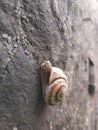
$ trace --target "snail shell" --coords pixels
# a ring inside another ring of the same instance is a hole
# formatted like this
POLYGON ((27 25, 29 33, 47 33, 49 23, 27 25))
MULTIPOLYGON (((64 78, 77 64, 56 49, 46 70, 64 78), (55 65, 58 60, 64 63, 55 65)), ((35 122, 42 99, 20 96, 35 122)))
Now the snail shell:
POLYGON ((41 66, 41 71, 42 85, 43 97, 46 103, 46 104, 51 105, 55 105, 57 104, 62 100, 66 93, 67 89, 67 82, 68 84, 67 78, 63 71, 61 69, 54 67, 53 68, 50 62, 51 61, 45 61, 41 66))

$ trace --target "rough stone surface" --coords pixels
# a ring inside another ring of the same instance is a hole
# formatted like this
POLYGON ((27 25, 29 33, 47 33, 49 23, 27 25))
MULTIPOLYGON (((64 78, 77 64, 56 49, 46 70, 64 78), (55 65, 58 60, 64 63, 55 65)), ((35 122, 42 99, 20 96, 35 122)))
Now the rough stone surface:
POLYGON ((97 58, 98 54, 98 37, 97 39, 98 31, 98 2, 95 0, 78 0, 74 1, 70 0, 9 0, 0 0, 0 130, 95 130, 96 122, 95 123, 96 118, 95 114, 96 110, 96 95, 91 97, 88 93, 88 85, 89 63, 88 59, 91 58, 95 66, 95 78, 96 94, 98 81, 97 79, 98 62, 97 58), (40 70, 40 66, 44 60, 50 60, 53 65, 63 69, 66 74, 68 78, 69 85, 69 89, 68 93, 61 104, 53 107, 45 105, 42 96, 41 81, 40 70))

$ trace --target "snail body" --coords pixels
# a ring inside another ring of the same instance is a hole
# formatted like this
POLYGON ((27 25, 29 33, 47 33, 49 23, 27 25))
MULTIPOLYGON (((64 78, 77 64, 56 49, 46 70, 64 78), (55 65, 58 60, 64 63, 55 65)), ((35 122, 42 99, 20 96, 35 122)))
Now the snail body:
POLYGON ((46 104, 51 105, 55 105, 57 104, 62 100, 66 93, 67 89, 67 82, 68 84, 67 78, 63 71, 60 69, 56 67, 52 67, 51 63, 49 62, 51 61, 45 61, 41 66, 41 73, 42 83, 42 87, 43 97, 46 103, 46 104))

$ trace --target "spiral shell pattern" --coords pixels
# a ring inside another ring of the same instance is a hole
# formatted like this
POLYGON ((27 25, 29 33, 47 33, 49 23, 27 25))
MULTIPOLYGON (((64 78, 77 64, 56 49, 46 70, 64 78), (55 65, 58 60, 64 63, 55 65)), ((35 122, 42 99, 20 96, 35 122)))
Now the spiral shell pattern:
POLYGON ((58 104, 62 99, 65 95, 66 94, 67 86, 67 79, 63 72, 63 71, 58 68, 54 67, 52 67, 51 75, 50 76, 49 85, 46 90, 45 100, 47 104, 52 105, 58 104))
POLYGON ((46 103, 50 105, 54 105, 60 102, 65 95, 67 86, 67 84, 66 84, 64 79, 58 79, 56 80, 51 84, 47 87, 46 92, 45 99, 46 103))
MULTIPOLYGON (((54 67, 52 67, 50 62, 48 61, 47 61, 44 63, 44 67, 43 65, 44 69, 45 67, 49 69, 49 74, 50 72, 48 79, 47 78, 47 77, 47 74, 45 78, 45 74, 44 77, 45 81, 47 79, 48 81, 48 82, 45 83, 47 84, 43 83, 45 84, 43 88, 44 89, 46 90, 43 90, 44 94, 44 99, 46 103, 46 104, 51 105, 55 105, 57 104, 62 100, 66 93, 67 89, 67 78, 63 71, 61 69, 54 67), (47 66, 45 66, 45 64, 46 63, 47 66), (50 69, 49 67, 50 65, 50 69)), ((46 70, 46 72, 48 72, 47 69, 46 70)))

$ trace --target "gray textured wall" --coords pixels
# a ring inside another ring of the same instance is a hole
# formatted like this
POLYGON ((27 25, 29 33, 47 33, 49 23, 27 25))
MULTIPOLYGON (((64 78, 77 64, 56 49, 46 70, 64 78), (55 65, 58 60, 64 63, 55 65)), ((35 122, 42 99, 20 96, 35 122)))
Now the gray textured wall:
MULTIPOLYGON (((94 63, 95 67, 95 71, 98 67, 97 54, 98 45, 97 44, 98 40, 97 36, 98 30, 98 4, 96 0, 78 0, 74 1, 70 0, 11 0, 0 0, 0 66, 0 130, 94 130, 95 124, 95 97, 89 96, 88 91, 88 58, 90 57, 94 63), (45 60, 50 60, 54 66, 62 68, 66 74, 68 78, 69 84, 69 89, 68 93, 61 104, 53 107, 47 106, 44 102, 42 96, 41 82, 40 71, 40 64, 45 60)), ((95 84, 97 87, 97 80, 96 76, 95 84)), ((97 76, 97 71, 94 72, 97 76)))

